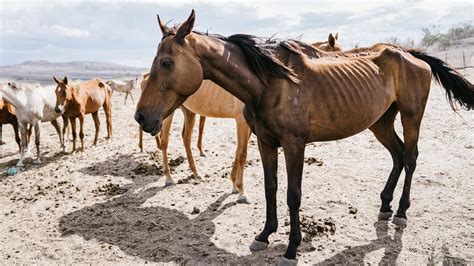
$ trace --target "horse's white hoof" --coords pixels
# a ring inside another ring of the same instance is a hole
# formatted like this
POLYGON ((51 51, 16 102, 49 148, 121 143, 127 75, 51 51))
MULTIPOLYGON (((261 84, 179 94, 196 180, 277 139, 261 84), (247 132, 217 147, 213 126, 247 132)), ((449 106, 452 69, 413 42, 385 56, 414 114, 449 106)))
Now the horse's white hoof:
POLYGON ((234 185, 231 192, 232 194, 236 194, 240 192, 239 191, 234 185))
POLYGON ((23 162, 19 162, 15 165, 18 167, 24 167, 24 166, 23 162))
POLYGON ((203 153, 200 153, 201 158, 202 157, 206 157, 206 154, 202 152, 203 153))
POLYGON ((37 159, 33 161, 34 162, 32 163, 37 165, 42 163, 43 162, 39 159, 37 159))
POLYGON ((266 249, 268 247, 269 243, 263 242, 257 240, 253 240, 253 241, 249 247, 251 251, 260 251, 266 249))
POLYGON ((166 180, 165 183, 165 187, 167 187, 172 186, 176 184, 173 180, 166 180))
POLYGON ((379 220, 388 220, 392 217, 393 213, 394 212, 379 212, 378 219, 379 220))
POLYGON ((237 198, 237 203, 248 204, 250 204, 250 202, 246 196, 244 195, 239 195, 238 200, 237 198))
POLYGON ((298 264, 298 260, 294 259, 288 259, 284 257, 276 264, 279 266, 294 266, 298 264))
POLYGON ((405 218, 394 216, 393 220, 392 221, 393 224, 400 226, 406 226, 407 224, 407 219, 405 218))

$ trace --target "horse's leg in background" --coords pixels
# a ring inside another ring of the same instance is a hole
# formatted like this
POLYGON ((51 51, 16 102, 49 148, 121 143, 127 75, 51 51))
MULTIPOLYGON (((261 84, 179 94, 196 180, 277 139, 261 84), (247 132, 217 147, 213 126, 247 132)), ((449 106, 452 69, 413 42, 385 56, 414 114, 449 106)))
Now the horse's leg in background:
POLYGON ((197 170, 195 162, 192 151, 191 145, 192 135, 195 123, 195 120, 196 114, 192 112, 183 106, 181 106, 184 116, 184 126, 182 132, 182 136, 187 156, 190 169, 193 173, 196 178, 200 178, 200 176, 197 170))
POLYGON ((200 156, 203 157, 205 157, 206 156, 204 152, 203 151, 202 146, 203 132, 205 124, 206 118, 205 116, 200 116, 199 125, 199 130, 197 146, 200 152, 200 156))
POLYGON ((258 139, 258 145, 264 171, 264 181, 266 204, 266 219, 264 229, 255 238, 255 239, 250 246, 250 250, 257 251, 265 249, 269 245, 268 237, 278 229, 276 193, 278 186, 277 178, 278 162, 278 149, 276 146, 270 145, 258 139))
POLYGON ((3 143, 3 139, 2 135, 3 127, 1 123, 0 125, 0 145, 4 145, 5 143, 4 141, 3 143))
POLYGON ((36 122, 34 125, 35 137, 35 141, 37 156, 36 160, 33 162, 36 164, 41 164, 40 144, 40 129, 39 122, 36 122))
POLYGON ((401 173, 403 169, 403 162, 404 144, 398 136, 394 128, 394 121, 398 111, 396 104, 394 103, 378 121, 374 125, 369 128, 373 133, 379 142, 381 142, 390 153, 393 161, 393 167, 386 184, 380 195, 382 203, 380 210, 379 217, 380 220, 387 220, 391 218, 393 213, 390 205, 393 198, 394 189, 395 189, 401 173))
POLYGON ((133 104, 134 104, 134 101, 132 91, 127 92, 129 93, 131 99, 133 104))
POLYGON ((83 130, 84 122, 84 114, 81 113, 79 116, 79 135, 81 143, 81 155, 84 151, 84 134, 83 130))
POLYGON ((171 177, 171 176, 168 159, 167 149, 169 141, 170 130, 174 113, 173 111, 167 118, 162 121, 163 125, 160 134, 162 134, 161 143, 162 150, 163 166, 163 170, 165 177, 165 186, 170 186, 175 184, 175 183, 171 177))
POLYGON ((26 153, 30 153, 31 151, 31 138, 33 127, 33 125, 29 124, 27 124, 26 129, 26 135, 27 133, 26 142, 26 153))
POLYGON ((14 132, 15 136, 15 140, 18 145, 20 151, 21 149, 21 139, 19 133, 19 127, 18 122, 16 119, 12 121, 12 124, 11 122, 14 132))
POLYGON ((162 149, 161 138, 161 134, 157 134, 155 137, 156 145, 157 145, 157 149, 161 150, 162 149))
POLYGON ((140 125, 139 128, 139 136, 138 134, 139 141, 138 145, 141 153, 142 152, 144 151, 143 146, 143 131, 140 125))
POLYGON ((125 96, 124 105, 126 105, 126 103, 129 93, 127 92, 125 92, 125 96))
POLYGON ((73 147, 72 152, 75 152, 76 150, 76 140, 77 136, 76 127, 76 119, 74 118, 70 118, 70 122, 71 126, 72 134, 73 147))
POLYGON ((28 124, 23 122, 20 122, 19 125, 19 129, 21 138, 20 153, 20 158, 17 164, 18 167, 23 167, 24 165, 24 160, 27 147, 28 143, 27 136, 27 130, 28 124))
POLYGON ((100 123, 98 115, 98 111, 92 113, 92 115, 95 127, 95 136, 93 144, 95 146, 97 143, 98 138, 99 134, 100 127, 100 123))
POLYGON ((233 189, 232 193, 240 193, 237 201, 239 203, 250 203, 246 196, 244 195, 243 182, 244 169, 247 157, 247 151, 248 141, 250 137, 251 133, 250 129, 245 121, 243 115, 239 115, 236 119, 237 139, 237 146, 235 158, 231 174, 231 178, 233 185, 233 189))
POLYGON ((62 145, 62 149, 64 153, 65 151, 65 143, 67 138, 68 140, 70 133, 70 129, 69 118, 66 116, 68 115, 63 114, 62 117, 63 121, 62 136, 63 141, 62 145))
POLYGON ((61 131, 58 121, 55 119, 51 121, 51 123, 55 129, 58 135, 60 141, 61 149, 64 145, 64 141, 61 131))
POLYGON ((104 111, 106 117, 107 135, 107 139, 110 140, 111 140, 112 136, 112 102, 111 95, 112 97, 112 92, 108 93, 106 90, 106 98, 103 105, 104 111))

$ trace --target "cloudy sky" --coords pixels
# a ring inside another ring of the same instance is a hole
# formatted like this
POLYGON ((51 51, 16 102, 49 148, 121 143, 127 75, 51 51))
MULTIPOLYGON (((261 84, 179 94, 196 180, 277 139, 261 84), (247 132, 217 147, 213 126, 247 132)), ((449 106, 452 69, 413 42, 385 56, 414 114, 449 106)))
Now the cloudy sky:
POLYGON ((0 0, 0 65, 16 64, 28 60, 71 61, 107 61, 149 68, 161 35, 156 20, 156 14, 173 24, 183 21, 189 14, 193 7, 196 11, 196 29, 226 35, 237 33, 248 33, 263 36, 275 35, 280 38, 294 38, 302 35, 302 39, 309 42, 327 39, 328 32, 339 32, 340 41, 344 48, 351 48, 355 43, 364 46, 386 40, 390 37, 395 36, 403 40, 409 37, 419 40, 422 34, 421 29, 434 24, 441 25, 441 30, 463 23, 473 23, 474 13, 474 1, 425 1, 421 0, 389 1, 370 1, 366 0, 348 1, 331 0, 327 1, 301 1, 297 0, 275 1, 184 1, 74 1, 40 1, 0 0))

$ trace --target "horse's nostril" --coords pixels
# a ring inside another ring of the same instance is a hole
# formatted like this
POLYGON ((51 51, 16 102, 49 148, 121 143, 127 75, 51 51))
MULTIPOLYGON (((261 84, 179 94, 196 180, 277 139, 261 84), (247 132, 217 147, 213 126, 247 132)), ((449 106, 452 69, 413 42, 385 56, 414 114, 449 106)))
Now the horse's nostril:
POLYGON ((135 116, 134 117, 137 122, 141 125, 143 124, 145 120, 145 116, 141 113, 140 112, 136 112, 135 116))
POLYGON ((59 107, 55 107, 55 111, 56 113, 60 113, 61 111, 59 107))

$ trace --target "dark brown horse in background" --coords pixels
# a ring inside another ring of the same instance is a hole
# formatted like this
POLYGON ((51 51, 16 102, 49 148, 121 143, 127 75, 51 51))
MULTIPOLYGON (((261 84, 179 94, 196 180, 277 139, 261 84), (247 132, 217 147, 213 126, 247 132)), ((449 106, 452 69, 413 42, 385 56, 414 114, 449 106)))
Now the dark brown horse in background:
POLYGON ((4 144, 2 137, 2 125, 5 124, 10 124, 12 125, 15 137, 15 140, 19 147, 19 149, 21 149, 20 145, 19 126, 18 121, 15 115, 15 110, 14 108, 11 104, 0 97, 0 145, 4 144))
POLYGON ((418 153, 417 145, 420 126, 429 92, 432 74, 445 89, 451 103, 455 101, 467 109, 474 109, 474 89, 472 84, 440 60, 418 51, 387 48, 380 52, 358 57, 329 55, 316 58, 309 57, 301 46, 292 41, 269 42, 249 35, 238 34, 227 37, 193 32, 195 17, 194 10, 188 19, 178 28, 169 29, 159 20, 163 37, 151 67, 149 80, 138 103, 135 118, 144 131, 156 136, 162 126, 162 121, 198 89, 204 79, 210 79, 245 103, 244 116, 257 138, 265 176, 266 220, 264 228, 251 245, 251 250, 261 250, 268 246, 268 237, 278 228, 276 203, 278 147, 283 147, 288 178, 287 201, 290 211, 290 226, 289 244, 284 255, 284 261, 294 260, 301 240, 299 213, 305 144, 316 141, 330 141, 349 137, 369 128, 392 155, 394 165, 382 194, 381 218, 388 219, 392 214, 390 203, 393 197, 393 192, 403 168, 406 175, 398 211, 393 220, 394 224, 405 225, 407 220, 406 212, 410 205, 410 187, 418 153), (394 120, 399 111, 401 115, 404 141, 399 138, 394 129, 394 120))

